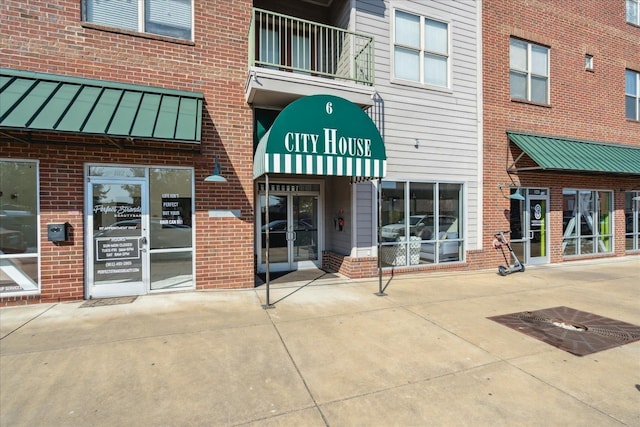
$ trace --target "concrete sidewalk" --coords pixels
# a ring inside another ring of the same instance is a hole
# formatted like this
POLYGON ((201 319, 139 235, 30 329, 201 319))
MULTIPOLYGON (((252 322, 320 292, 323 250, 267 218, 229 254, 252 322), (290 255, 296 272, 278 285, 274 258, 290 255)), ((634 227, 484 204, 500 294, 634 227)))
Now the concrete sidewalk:
POLYGON ((376 296, 378 280, 350 281, 328 275, 302 287, 281 284, 270 287, 274 309, 264 310, 265 287, 247 290, 173 293, 140 297, 131 304, 82 308, 83 302, 0 308, 0 426, 194 426, 258 425, 263 426, 514 426, 640 426, 640 341, 582 357, 578 357, 486 318, 491 316, 565 306, 640 326, 640 256, 528 268, 525 272, 500 278, 494 270, 469 273, 439 273, 395 277, 388 282, 385 297, 376 296))

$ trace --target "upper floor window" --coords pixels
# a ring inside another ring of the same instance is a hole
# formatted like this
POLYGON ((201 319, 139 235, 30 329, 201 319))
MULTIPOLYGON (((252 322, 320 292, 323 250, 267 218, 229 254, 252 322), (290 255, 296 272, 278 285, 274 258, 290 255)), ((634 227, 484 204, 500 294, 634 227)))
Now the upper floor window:
POLYGON ((626 21, 631 24, 640 25, 640 0, 626 0, 626 21))
POLYGON ((183 39, 192 40, 193 18, 193 0, 84 0, 83 18, 85 21, 133 31, 149 33, 183 39))
POLYGON ((521 99, 533 102, 545 104, 549 104, 549 48, 532 43, 512 38, 510 41, 510 97, 516 99, 521 99))
POLYGON ((394 66, 393 70, 395 78, 436 86, 449 87, 449 27, 448 23, 409 13, 396 10, 394 21, 394 66))
POLYGON ((626 118, 633 120, 640 120, 640 72, 636 72, 631 70, 626 70, 626 83, 625 96, 626 118))

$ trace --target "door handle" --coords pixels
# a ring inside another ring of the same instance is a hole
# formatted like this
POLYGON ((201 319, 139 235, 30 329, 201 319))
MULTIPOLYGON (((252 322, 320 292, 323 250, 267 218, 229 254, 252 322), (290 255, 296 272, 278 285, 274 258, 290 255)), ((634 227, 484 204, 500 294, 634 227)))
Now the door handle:
POLYGON ((529 235, 530 233, 529 237, 532 241, 534 238, 534 231, 532 230, 530 230, 529 235))
POLYGON ((139 240, 139 244, 142 246, 147 244, 147 240, 146 236, 141 236, 139 240))

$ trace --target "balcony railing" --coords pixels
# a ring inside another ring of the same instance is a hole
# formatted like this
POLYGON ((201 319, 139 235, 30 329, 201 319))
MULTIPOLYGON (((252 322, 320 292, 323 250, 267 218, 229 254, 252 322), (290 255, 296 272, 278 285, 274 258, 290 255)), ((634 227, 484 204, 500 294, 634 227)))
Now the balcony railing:
POLYGON ((252 22, 249 34, 249 65, 340 80, 352 81, 363 85, 374 85, 374 69, 373 38, 341 29, 296 18, 260 9, 254 8, 252 22))

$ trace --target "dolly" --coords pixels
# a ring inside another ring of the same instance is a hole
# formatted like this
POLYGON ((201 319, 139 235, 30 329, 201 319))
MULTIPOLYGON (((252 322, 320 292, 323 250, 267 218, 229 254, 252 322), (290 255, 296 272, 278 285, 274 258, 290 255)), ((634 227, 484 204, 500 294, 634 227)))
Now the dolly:
POLYGON ((498 267, 498 272, 501 276, 505 276, 514 272, 525 272, 525 266, 523 265, 515 254, 506 235, 512 232, 509 230, 503 230, 495 233, 494 236, 493 245, 496 250, 500 249, 506 264, 498 267), (510 254, 510 258, 514 261, 511 265, 504 249, 505 245, 510 254))

